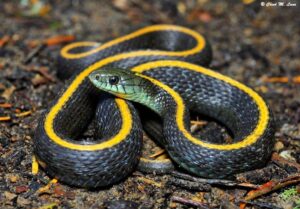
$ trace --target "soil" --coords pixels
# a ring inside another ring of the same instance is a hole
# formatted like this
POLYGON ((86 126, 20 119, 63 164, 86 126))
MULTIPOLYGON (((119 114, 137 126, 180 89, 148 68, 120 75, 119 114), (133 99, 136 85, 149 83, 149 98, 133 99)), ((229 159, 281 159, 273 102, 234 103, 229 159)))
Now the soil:
MULTIPOLYGON (((167 175, 146 174, 136 171, 122 182, 103 189, 91 190, 71 187, 60 183, 53 184, 44 190, 40 190, 52 180, 41 169, 37 175, 32 175, 31 166, 33 151, 33 138, 38 119, 64 85, 64 81, 58 78, 55 63, 60 50, 66 44, 72 41, 95 41, 104 42, 128 33, 144 26, 162 23, 183 25, 204 34, 212 46, 214 55, 210 68, 235 79, 251 87, 264 97, 273 113, 276 123, 276 128, 274 153, 278 154, 279 160, 274 158, 263 168, 238 177, 245 182, 257 185, 286 178, 292 175, 298 175, 298 180, 291 184, 250 201, 247 208, 300 208, 300 186, 299 182, 300 144, 300 29, 299 1, 283 1, 285 6, 274 5, 269 2, 255 1, 249 4, 245 1, 167 0, 118 0, 86 1, 68 0, 64 1, 56 0, 38 1, 1 1, 0 6, 0 166, 0 208, 153 208, 238 208, 240 202, 251 188, 240 186, 229 186, 217 184, 183 182, 175 173, 167 175), (57 43, 45 45, 45 40, 60 35, 66 39, 57 43), (286 196, 288 190, 296 192, 286 196)), ((217 127, 212 122, 199 128, 208 131, 217 127)))

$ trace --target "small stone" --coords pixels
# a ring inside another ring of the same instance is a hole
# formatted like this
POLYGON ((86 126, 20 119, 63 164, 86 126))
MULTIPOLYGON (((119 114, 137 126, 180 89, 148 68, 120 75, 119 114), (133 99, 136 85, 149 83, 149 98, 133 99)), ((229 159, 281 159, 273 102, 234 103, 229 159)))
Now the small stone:
POLYGON ((18 141, 18 137, 15 135, 14 134, 11 138, 11 142, 15 142, 18 141))
POLYGON ((290 160, 296 162, 296 159, 292 156, 293 150, 285 150, 281 152, 280 153, 279 155, 284 158, 288 160, 290 160))
POLYGON ((11 183, 15 183, 19 180, 19 176, 15 175, 11 175, 13 176, 9 176, 11 177, 9 178, 11 183))
POLYGON ((175 202, 171 202, 169 205, 170 208, 177 208, 177 203, 175 202))
POLYGON ((4 137, 0 137, 0 145, 4 148, 5 148, 10 144, 10 140, 8 138, 4 137))
POLYGON ((253 30, 249 28, 246 28, 243 32, 246 37, 248 37, 252 35, 253 34, 253 30))
POLYGON ((276 143, 274 147, 274 150, 278 152, 278 151, 283 149, 284 148, 284 144, 280 141, 276 142, 276 143))
POLYGON ((65 196, 69 199, 72 200, 74 200, 76 195, 74 192, 66 192, 65 196))
POLYGON ((24 207, 30 204, 30 201, 24 198, 19 196, 17 200, 17 205, 23 207, 24 207))
POLYGON ((65 195, 65 192, 63 188, 59 185, 57 185, 56 187, 55 185, 54 192, 55 196, 60 197, 65 195))
POLYGON ((17 186, 15 190, 17 194, 26 192, 26 190, 27 192, 29 188, 28 187, 28 186, 17 186))
POLYGON ((17 195, 13 193, 6 191, 4 193, 5 198, 10 201, 12 201, 15 197, 16 199, 17 195))

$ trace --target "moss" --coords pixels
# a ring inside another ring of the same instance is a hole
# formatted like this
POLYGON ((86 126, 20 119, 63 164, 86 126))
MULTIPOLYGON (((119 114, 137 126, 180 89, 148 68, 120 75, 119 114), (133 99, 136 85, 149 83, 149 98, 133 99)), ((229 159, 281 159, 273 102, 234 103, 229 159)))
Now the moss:
POLYGON ((283 191, 280 195, 280 197, 284 200, 288 200, 297 195, 298 193, 295 187, 294 187, 287 189, 283 191))
POLYGON ((281 198, 285 201, 291 201, 295 203, 295 207, 292 209, 300 209, 300 197, 297 195, 299 195, 297 191, 296 187, 292 187, 292 188, 287 189, 283 191, 280 195, 280 199, 281 198))

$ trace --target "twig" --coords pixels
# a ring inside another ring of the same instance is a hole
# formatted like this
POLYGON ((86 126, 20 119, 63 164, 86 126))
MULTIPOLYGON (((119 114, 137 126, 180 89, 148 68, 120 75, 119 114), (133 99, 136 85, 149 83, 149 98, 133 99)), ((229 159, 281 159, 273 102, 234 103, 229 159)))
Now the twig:
POLYGON ((211 208, 206 204, 198 201, 196 201, 189 199, 184 198, 176 196, 172 196, 171 199, 171 201, 177 202, 183 204, 197 207, 203 209, 207 209, 211 208))
POLYGON ((288 165, 296 168, 299 173, 300 171, 300 165, 298 163, 287 160, 279 155, 278 153, 273 153, 271 160, 279 166, 284 168, 285 165, 288 165))
POLYGON ((27 111, 15 114, 16 117, 24 117, 32 114, 32 111, 30 110, 28 111, 27 111))
POLYGON ((151 179, 140 176, 140 177, 137 178, 138 180, 143 182, 147 184, 148 184, 161 188, 163 186, 162 183, 159 183, 151 179))
POLYGON ((36 48, 32 50, 24 60, 23 62, 24 64, 28 64, 33 58, 33 57, 37 56, 39 52, 40 52, 44 49, 46 45, 43 43, 41 44, 39 44, 36 48))
POLYGON ((9 121, 13 119, 15 117, 19 117, 17 118, 24 117, 25 117, 32 114, 32 112, 30 109, 29 111, 25 111, 20 113, 17 113, 13 116, 2 116, 0 117, 0 121, 9 121))
POLYGON ((187 180, 183 179, 173 178, 175 177, 170 177, 168 180, 167 184, 169 184, 181 187, 182 188, 190 190, 200 191, 204 192, 203 191, 207 192, 211 190, 211 186, 208 184, 192 181, 187 180))
POLYGON ((46 40, 45 41, 45 45, 50 46, 58 45, 61 44, 73 41, 75 40, 75 36, 73 35, 56 35, 58 36, 51 37, 46 40))
MULTIPOLYGON (((290 176, 284 179, 280 180, 278 180, 270 181, 262 185, 258 188, 249 192, 244 199, 246 201, 252 200, 258 197, 268 193, 282 188, 286 186, 300 182, 300 173, 298 173, 298 174, 290 176)), ((247 203, 241 203, 240 206, 241 209, 245 208, 246 204, 247 203)))
POLYGON ((208 124, 206 123, 208 122, 204 121, 192 120, 191 123, 192 125, 196 125, 201 126, 208 124))
POLYGON ((202 127, 208 123, 205 121, 191 121, 191 128, 190 129, 192 133, 194 133, 200 129, 202 127))
POLYGON ((11 120, 11 117, 9 116, 1 116, 0 119, 0 121, 7 121, 11 120))
POLYGON ((58 36, 51 37, 45 40, 40 44, 30 53, 29 54, 24 60, 24 64, 25 64, 29 63, 32 59, 34 57, 38 55, 44 48, 48 46, 52 46, 61 44, 73 41, 74 39, 75 41, 75 36, 71 35, 56 35, 58 36))
POLYGON ((160 156, 165 153, 165 150, 164 149, 160 149, 160 150, 153 154, 148 157, 152 158, 156 158, 156 157, 160 156))
POLYGON ((281 180, 274 181, 270 181, 264 184, 257 189, 255 190, 250 191, 245 198, 246 202, 248 200, 251 200, 262 195, 278 189, 282 188, 291 184, 296 184, 294 183, 300 182, 300 172, 299 174, 293 175, 281 180))
POLYGON ((56 80, 53 76, 49 74, 49 69, 46 67, 41 67, 31 66, 24 69, 27 71, 32 72, 36 72, 40 74, 48 80, 52 82, 55 82, 56 80))
POLYGON ((6 35, 4 36, 0 39, 0 48, 4 46, 9 42, 10 38, 10 36, 6 35))
POLYGON ((8 103, 2 103, 1 105, 0 103, 0 107, 3 108, 11 108, 12 106, 12 104, 8 103))
POLYGON ((58 181, 58 180, 54 178, 54 179, 51 180, 47 185, 43 187, 38 190, 37 191, 37 192, 39 195, 44 193, 48 192, 52 185, 56 184, 58 181))
POLYGON ((277 209, 282 209, 279 207, 277 207, 269 203, 264 202, 250 201, 240 200, 238 201, 243 203, 252 205, 257 206, 264 208, 277 209))
POLYGON ((296 83, 300 83, 300 76, 295 76, 291 78, 284 76, 280 77, 263 77, 262 80, 263 82, 274 83, 286 83, 291 82, 296 83))
POLYGON ((209 184, 214 185, 231 186, 239 186, 249 188, 258 188, 258 185, 256 185, 249 183, 242 183, 229 180, 219 179, 207 179, 190 176, 191 175, 181 173, 174 171, 172 173, 173 176, 188 180, 201 183, 209 184))

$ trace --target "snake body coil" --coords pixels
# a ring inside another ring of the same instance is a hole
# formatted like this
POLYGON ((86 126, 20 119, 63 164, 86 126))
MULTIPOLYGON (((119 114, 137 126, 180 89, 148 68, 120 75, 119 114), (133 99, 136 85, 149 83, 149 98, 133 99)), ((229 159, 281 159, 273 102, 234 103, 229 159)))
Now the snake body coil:
MULTIPOLYGON (((273 146, 273 131, 271 115, 263 99, 251 89, 236 81, 200 66, 207 66, 211 58, 211 49, 203 37, 194 31, 179 26, 159 25, 144 28, 133 33, 109 42, 100 46, 96 43, 82 42, 71 44, 62 49, 59 64, 63 77, 72 77, 62 93, 42 118, 37 129, 35 137, 35 153, 39 162, 51 176, 55 176, 62 181, 75 186, 92 187, 105 186, 116 182, 128 175, 134 168, 140 155, 142 127, 135 108, 129 103, 121 99, 114 99, 98 91, 89 80, 87 76, 100 69, 125 68, 140 73, 139 78, 153 84, 165 99, 158 98, 152 103, 148 103, 159 113, 165 109, 169 109, 164 116, 164 126, 165 146, 172 159, 187 170, 200 176, 209 177, 227 177, 235 173, 255 168, 264 164, 269 157, 273 146), (233 134, 235 141, 231 144, 215 144, 197 139, 190 135, 188 131, 188 109, 202 113, 218 120, 226 125, 233 134), (82 134, 95 115, 99 128, 94 140, 82 139, 82 134), (162 102, 160 111, 156 106, 162 102)), ((119 97, 121 92, 115 92, 119 97)))

